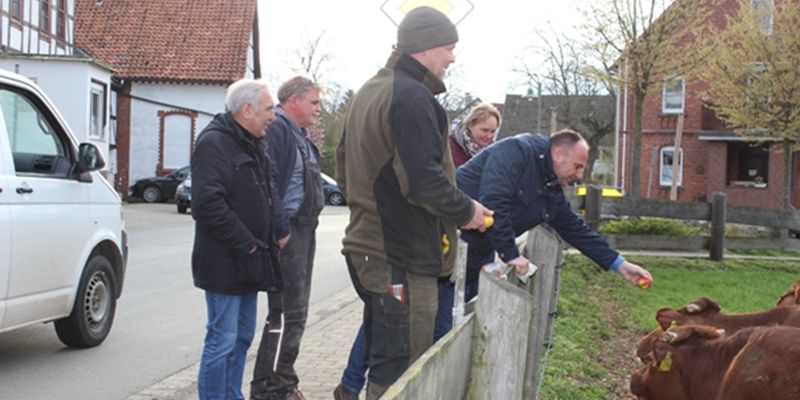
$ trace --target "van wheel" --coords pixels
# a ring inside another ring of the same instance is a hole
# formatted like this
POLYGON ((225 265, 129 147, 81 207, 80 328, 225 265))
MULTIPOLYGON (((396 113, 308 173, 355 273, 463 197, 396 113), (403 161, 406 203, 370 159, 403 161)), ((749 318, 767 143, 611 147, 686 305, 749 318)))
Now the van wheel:
POLYGON ((93 347, 102 343, 107 336, 111 328, 115 313, 116 306, 115 281, 112 265, 104 255, 96 254, 91 257, 87 263, 80 281, 76 299, 70 316, 53 322, 59 339, 68 346, 83 348, 93 347))
POLYGON ((157 186, 151 185, 144 188, 142 194, 142 198, 148 203, 153 203, 161 201, 161 190, 157 186))

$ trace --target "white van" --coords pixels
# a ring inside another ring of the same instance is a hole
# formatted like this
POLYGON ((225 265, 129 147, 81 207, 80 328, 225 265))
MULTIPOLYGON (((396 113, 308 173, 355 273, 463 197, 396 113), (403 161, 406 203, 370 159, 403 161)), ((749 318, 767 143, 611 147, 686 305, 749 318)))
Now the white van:
POLYGON ((0 69, 0 333, 35 323, 53 321, 59 339, 70 347, 90 347, 99 345, 109 333, 123 284, 127 254, 127 246, 120 197, 98 171, 104 164, 101 154, 93 144, 85 143, 78 145, 64 120, 42 91, 31 80, 0 69))

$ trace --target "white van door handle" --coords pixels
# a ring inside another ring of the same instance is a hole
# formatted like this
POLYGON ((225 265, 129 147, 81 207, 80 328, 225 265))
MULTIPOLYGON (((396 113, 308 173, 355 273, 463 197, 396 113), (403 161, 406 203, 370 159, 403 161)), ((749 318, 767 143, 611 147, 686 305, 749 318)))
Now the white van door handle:
POLYGON ((18 187, 16 188, 16 192, 19 194, 28 194, 33 192, 33 188, 29 187, 25 186, 27 187, 18 187))

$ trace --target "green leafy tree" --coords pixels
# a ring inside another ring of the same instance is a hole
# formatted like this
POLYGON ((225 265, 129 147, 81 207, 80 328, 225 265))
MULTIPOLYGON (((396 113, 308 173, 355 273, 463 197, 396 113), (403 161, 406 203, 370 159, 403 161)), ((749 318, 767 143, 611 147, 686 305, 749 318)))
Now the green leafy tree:
POLYGON ((775 0, 774 6, 764 2, 753 2, 749 0, 737 0, 738 10, 727 18, 726 24, 713 36, 716 48, 703 76, 709 86, 704 94, 712 100, 712 107, 727 126, 739 134, 750 137, 757 136, 764 140, 781 141, 784 155, 784 206, 790 209, 791 167, 791 156, 800 138, 800 3, 796 0, 775 0))

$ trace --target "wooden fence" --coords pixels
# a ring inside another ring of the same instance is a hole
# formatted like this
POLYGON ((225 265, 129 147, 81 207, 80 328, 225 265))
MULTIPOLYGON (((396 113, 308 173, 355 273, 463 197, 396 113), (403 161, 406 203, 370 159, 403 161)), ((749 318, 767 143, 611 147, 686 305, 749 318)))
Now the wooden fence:
MULTIPOLYGON (((436 400, 537 399, 542 369, 540 362, 552 339, 552 328, 558 294, 559 272, 563 260, 561 239, 550 227, 540 226, 529 232, 524 252, 538 269, 527 285, 522 285, 511 270, 507 281, 484 273, 480 273, 480 296, 465 308, 476 310, 456 320, 460 320, 452 330, 427 351, 387 390, 382 399, 407 400, 427 399, 436 400)), ((462 260, 456 268, 463 272, 466 263, 462 260)))
POLYGON ((800 231, 800 212, 789 210, 777 210, 727 206, 725 193, 716 192, 711 203, 692 203, 622 197, 616 198, 600 197, 600 188, 589 186, 584 200, 573 198, 573 204, 585 210, 585 219, 588 225, 596 229, 602 218, 618 218, 623 216, 654 217, 688 220, 711 221, 711 230, 709 238, 699 237, 680 238, 660 236, 630 235, 605 235, 613 247, 625 249, 686 250, 697 250, 708 249, 710 260, 722 260, 724 248, 748 248, 790 250, 800 250, 800 239, 763 239, 725 238, 726 223, 733 223, 759 226, 776 229, 788 229, 800 231))

